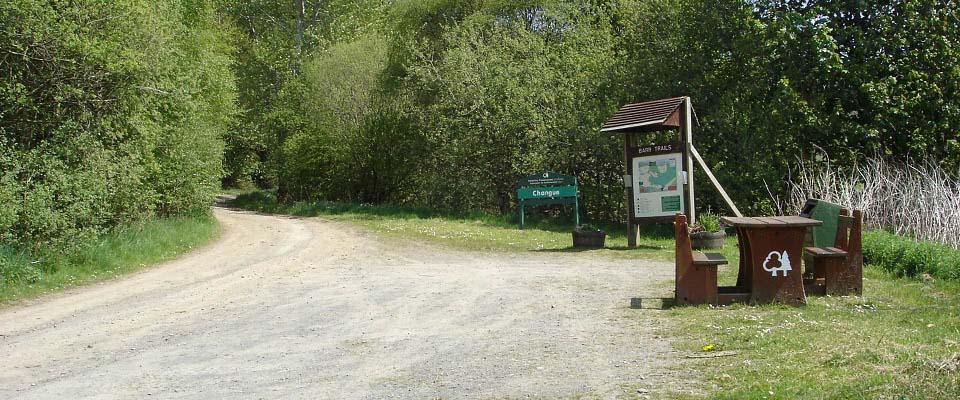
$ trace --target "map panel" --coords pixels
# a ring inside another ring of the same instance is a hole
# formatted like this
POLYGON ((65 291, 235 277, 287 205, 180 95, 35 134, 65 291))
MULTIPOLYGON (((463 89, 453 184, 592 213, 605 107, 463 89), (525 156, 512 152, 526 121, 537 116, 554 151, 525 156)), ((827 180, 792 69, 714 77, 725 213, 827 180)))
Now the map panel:
POLYGON ((678 212, 684 212, 684 205, 682 199, 683 174, 682 169, 682 153, 672 153, 638 157, 633 157, 632 162, 632 182, 634 202, 634 218, 671 216, 678 212))

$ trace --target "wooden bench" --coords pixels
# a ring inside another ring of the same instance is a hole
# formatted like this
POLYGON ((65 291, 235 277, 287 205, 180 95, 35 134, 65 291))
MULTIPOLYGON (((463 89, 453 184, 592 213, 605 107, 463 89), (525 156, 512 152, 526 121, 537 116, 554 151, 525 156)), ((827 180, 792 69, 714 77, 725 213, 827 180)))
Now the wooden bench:
POLYGON ((842 296, 847 295, 862 295, 862 273, 863 261, 861 235, 862 223, 862 214, 860 210, 854 210, 851 217, 848 210, 842 208, 837 223, 837 233, 834 247, 806 247, 805 252, 813 258, 813 278, 805 280, 806 292, 813 294, 842 296))
POLYGON ((689 232, 686 217, 682 214, 677 214, 675 218, 676 260, 676 279, 675 294, 677 304, 718 304, 717 271, 718 265, 727 264, 727 260, 720 253, 701 253, 692 251, 689 232))

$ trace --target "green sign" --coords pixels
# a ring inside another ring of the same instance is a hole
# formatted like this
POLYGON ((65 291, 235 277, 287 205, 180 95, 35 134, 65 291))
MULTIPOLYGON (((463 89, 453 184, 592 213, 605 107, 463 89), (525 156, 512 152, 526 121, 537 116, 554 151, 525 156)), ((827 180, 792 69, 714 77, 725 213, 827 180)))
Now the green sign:
POLYGON ((517 197, 519 201, 520 221, 520 229, 524 227, 525 211, 525 206, 556 204, 573 204, 575 211, 575 223, 579 226, 579 210, 577 198, 577 182, 575 177, 548 171, 540 173, 523 178, 518 181, 517 197))
POLYGON ((533 187, 519 188, 517 193, 520 200, 537 199, 543 199, 567 197, 576 197, 577 191, 576 186, 557 186, 555 187, 533 187))
POLYGON ((669 196, 661 197, 661 208, 662 212, 681 212, 681 196, 669 196))
POLYGON ((552 172, 546 171, 535 175, 529 176, 519 180, 518 187, 534 187, 557 186, 577 186, 576 178, 572 176, 559 174, 552 172))

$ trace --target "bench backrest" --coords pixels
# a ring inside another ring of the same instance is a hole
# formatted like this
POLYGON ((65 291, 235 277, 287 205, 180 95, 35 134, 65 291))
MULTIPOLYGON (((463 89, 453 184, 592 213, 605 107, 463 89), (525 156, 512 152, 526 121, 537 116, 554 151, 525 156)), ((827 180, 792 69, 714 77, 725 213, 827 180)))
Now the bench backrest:
POLYGON ((804 245, 816 247, 835 247, 836 243, 835 239, 838 235, 838 217, 842 208, 840 205, 817 199, 808 199, 799 216, 817 220, 822 222, 823 224, 808 230, 807 238, 804 245))
POLYGON ((834 247, 847 251, 848 255, 848 260, 851 265, 855 264, 861 267, 863 262, 862 249, 862 214, 861 210, 853 210, 852 214, 846 209, 841 209, 837 222, 837 231, 834 247))

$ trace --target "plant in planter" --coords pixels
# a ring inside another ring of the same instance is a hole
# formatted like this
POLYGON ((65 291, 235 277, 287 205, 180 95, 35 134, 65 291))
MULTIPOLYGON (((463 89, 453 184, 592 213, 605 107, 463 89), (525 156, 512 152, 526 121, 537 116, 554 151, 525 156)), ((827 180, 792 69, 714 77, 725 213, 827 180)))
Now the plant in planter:
POLYGON ((722 248, 726 235, 720 223, 720 219, 718 215, 708 211, 699 215, 697 219, 697 223, 692 225, 690 229, 691 245, 694 249, 717 249, 722 248))
POLYGON ((603 231, 589 224, 577 225, 572 234, 574 247, 599 248, 604 247, 606 233, 603 231))

